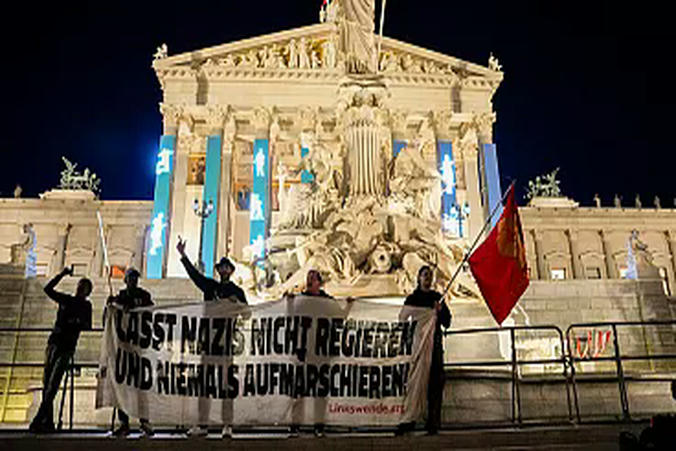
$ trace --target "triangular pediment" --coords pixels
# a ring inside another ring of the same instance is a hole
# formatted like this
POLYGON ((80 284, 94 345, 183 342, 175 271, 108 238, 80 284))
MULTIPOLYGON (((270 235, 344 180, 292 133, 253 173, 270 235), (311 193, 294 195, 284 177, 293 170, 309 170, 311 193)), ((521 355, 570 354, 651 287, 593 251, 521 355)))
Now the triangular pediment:
MULTIPOLYGON (((340 73, 344 71, 341 66, 342 56, 338 47, 338 27, 332 23, 322 23, 269 34, 157 59, 152 63, 158 74, 170 72, 175 69, 187 69, 210 68, 231 70, 235 72, 239 70, 284 71, 290 70, 301 71, 318 71, 340 73)), ((380 72, 391 76, 412 74, 422 76, 455 78, 460 77, 477 77, 498 81, 502 79, 502 73, 483 66, 384 36, 380 61, 380 72)))

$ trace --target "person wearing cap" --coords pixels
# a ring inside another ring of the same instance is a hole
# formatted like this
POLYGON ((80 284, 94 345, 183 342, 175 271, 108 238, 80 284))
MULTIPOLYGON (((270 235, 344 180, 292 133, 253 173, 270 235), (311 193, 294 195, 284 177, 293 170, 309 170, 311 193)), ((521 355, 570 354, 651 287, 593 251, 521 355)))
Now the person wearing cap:
POLYGON ((177 249, 181 257, 181 262, 193 283, 203 292, 204 297, 204 301, 211 301, 223 299, 228 299, 234 302, 240 302, 247 305, 246 297, 243 290, 229 279, 236 269, 234 265, 228 258, 223 257, 215 264, 215 268, 220 277, 220 282, 201 274, 194 266, 187 257, 185 253, 186 240, 182 240, 180 236, 177 245, 177 249))
MULTIPOLYGON (((220 277, 220 282, 204 275, 197 270, 185 254, 186 241, 179 236, 176 248, 181 257, 181 262, 193 283, 203 292, 203 299, 208 302, 227 299, 233 302, 238 303, 248 304, 246 298, 244 291, 229 279, 236 269, 234 265, 227 257, 222 257, 215 265, 215 269, 218 273, 220 277)), ((188 431, 188 435, 192 437, 199 437, 207 435, 207 425, 192 426, 188 431)), ((222 437, 232 437, 232 429, 231 425, 227 424, 223 427, 222 437)))
MULTIPOLYGON (((133 268, 126 269, 124 280, 126 287, 119 292, 117 296, 110 296, 108 299, 108 304, 115 304, 126 311, 134 308, 147 307, 154 305, 149 292, 139 287, 138 283, 140 276, 140 272, 133 268)), ((118 418, 120 422, 120 427, 113 432, 113 436, 123 437, 128 435, 130 431, 129 422, 129 416, 120 408, 118 408, 118 418)), ((140 418, 140 429, 143 435, 148 436, 152 436, 154 432, 148 419, 140 418)))

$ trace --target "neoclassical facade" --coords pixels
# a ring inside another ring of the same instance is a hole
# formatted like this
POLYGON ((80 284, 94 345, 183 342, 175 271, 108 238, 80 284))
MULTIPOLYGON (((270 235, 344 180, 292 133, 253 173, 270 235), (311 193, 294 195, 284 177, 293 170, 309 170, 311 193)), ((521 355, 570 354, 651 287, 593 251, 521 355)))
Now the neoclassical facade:
POLYGON ((257 238, 267 239, 283 219, 283 195, 295 185, 307 183, 324 169, 345 184, 344 198, 364 196, 388 197, 393 161, 402 149, 414 149, 430 167, 437 168, 444 187, 439 196, 442 226, 452 237, 474 238, 501 195, 492 126, 495 119, 491 100, 503 77, 502 72, 388 38, 383 39, 377 74, 351 74, 343 48, 340 21, 322 23, 173 56, 160 55, 153 65, 163 90, 164 134, 161 141, 147 271, 149 278, 183 276, 183 270, 173 249, 179 236, 188 239, 188 253, 197 260, 201 257, 208 273, 216 256, 229 254, 240 260, 246 257, 248 245, 256 248, 257 238), (204 221, 193 212, 194 202, 213 205, 212 212, 204 221))
POLYGON ((582 207, 564 204, 556 206, 529 206, 520 208, 531 280, 573 280, 620 279, 626 277, 628 248, 628 240, 633 230, 638 231, 641 241, 646 244, 653 264, 657 267, 667 293, 673 296, 676 286, 676 208, 600 208, 582 207))
MULTIPOLYGON (((152 64, 164 94, 160 107, 164 127, 157 156, 155 195, 152 202, 98 201, 85 194, 51 193, 40 199, 0 199, 0 261, 20 263, 21 227, 32 222, 37 235, 38 273, 52 275, 65 265, 76 264, 79 273, 99 278, 105 271, 95 211, 102 213, 110 260, 118 276, 127 265, 142 268, 145 277, 157 279, 186 276, 174 249, 179 236, 187 240, 187 253, 211 275, 215 259, 226 254, 243 263, 273 261, 282 282, 305 265, 316 264, 347 280, 361 274, 395 277, 413 247, 425 248, 408 259, 409 263, 430 262, 439 266, 453 269, 458 256, 477 235, 502 196, 492 128, 496 118, 491 101, 504 76, 493 56, 486 67, 384 37, 374 66, 372 49, 353 48, 339 1, 323 12, 321 23, 172 56, 162 46, 152 64), (350 245, 365 252, 322 247, 310 239, 319 230, 331 237, 351 235, 350 245), (278 262, 280 255, 292 255, 296 266, 278 262), (333 261, 317 260, 322 253, 332 254, 333 261), (338 210, 342 219, 327 219, 338 210), (448 243, 456 247, 438 250, 448 243)), ((625 276, 628 238, 632 230, 638 230, 670 294, 676 286, 676 210, 665 209, 583 208, 573 203, 546 203, 521 209, 532 280, 617 279, 625 276)), ((372 45, 380 38, 372 33, 372 45)))

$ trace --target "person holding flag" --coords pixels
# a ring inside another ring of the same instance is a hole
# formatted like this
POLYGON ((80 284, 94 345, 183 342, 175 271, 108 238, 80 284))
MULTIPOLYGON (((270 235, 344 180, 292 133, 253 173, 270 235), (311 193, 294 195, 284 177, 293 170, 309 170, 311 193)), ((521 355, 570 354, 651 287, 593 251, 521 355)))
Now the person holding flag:
MULTIPOLYGON (((140 275, 139 271, 134 268, 128 268, 125 273, 124 280, 126 288, 122 289, 117 296, 109 296, 107 304, 114 304, 126 311, 135 308, 149 307, 154 305, 149 292, 138 286, 140 275)), ((113 436, 118 437, 125 437, 130 433, 129 416, 120 408, 118 408, 118 418, 120 422, 120 427, 113 432, 113 436)), ((140 430, 144 436, 153 436, 154 432, 148 419, 144 418, 140 418, 140 430)))
MULTIPOLYGON (((417 277, 417 286, 413 293, 406 298, 404 305, 408 306, 434 309, 437 315, 437 319, 434 332, 432 356, 427 395, 427 412, 426 429, 431 436, 437 434, 441 424, 441 410, 443 398, 443 391, 445 380, 445 375, 443 365, 443 335, 441 327, 450 328, 452 316, 442 294, 432 289, 433 281, 433 270, 429 265, 424 265, 419 269, 417 277)), ((400 435, 413 429, 416 423, 403 423, 397 428, 396 435, 400 435)))

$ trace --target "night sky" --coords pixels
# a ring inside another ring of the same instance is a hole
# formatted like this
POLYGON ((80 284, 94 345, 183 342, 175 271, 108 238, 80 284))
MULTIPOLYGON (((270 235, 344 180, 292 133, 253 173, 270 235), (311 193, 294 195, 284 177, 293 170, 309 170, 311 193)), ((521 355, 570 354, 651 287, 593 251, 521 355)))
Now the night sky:
MULTIPOLYGON (((652 205, 653 195, 660 195, 663 206, 673 206, 676 163, 672 133, 675 101, 673 73, 675 59, 673 15, 657 2, 580 1, 511 1, 389 0, 385 35, 484 65, 492 50, 505 68, 505 79, 493 100, 498 117, 495 133, 503 188, 515 178, 522 194, 529 179, 560 166, 563 193, 589 206, 596 191, 608 205, 616 191, 628 205, 639 192, 645 205, 652 205)), ((24 187, 24 196, 34 196, 58 184, 61 154, 102 176, 103 199, 152 199, 154 176, 154 160, 161 132, 160 87, 150 66, 155 47, 166 41, 170 55, 264 34, 316 23, 321 0, 197 1, 138 1, 21 3, 0 20, 0 43, 3 61, 0 79, 2 83, 0 196, 10 196, 16 182, 24 187)))

